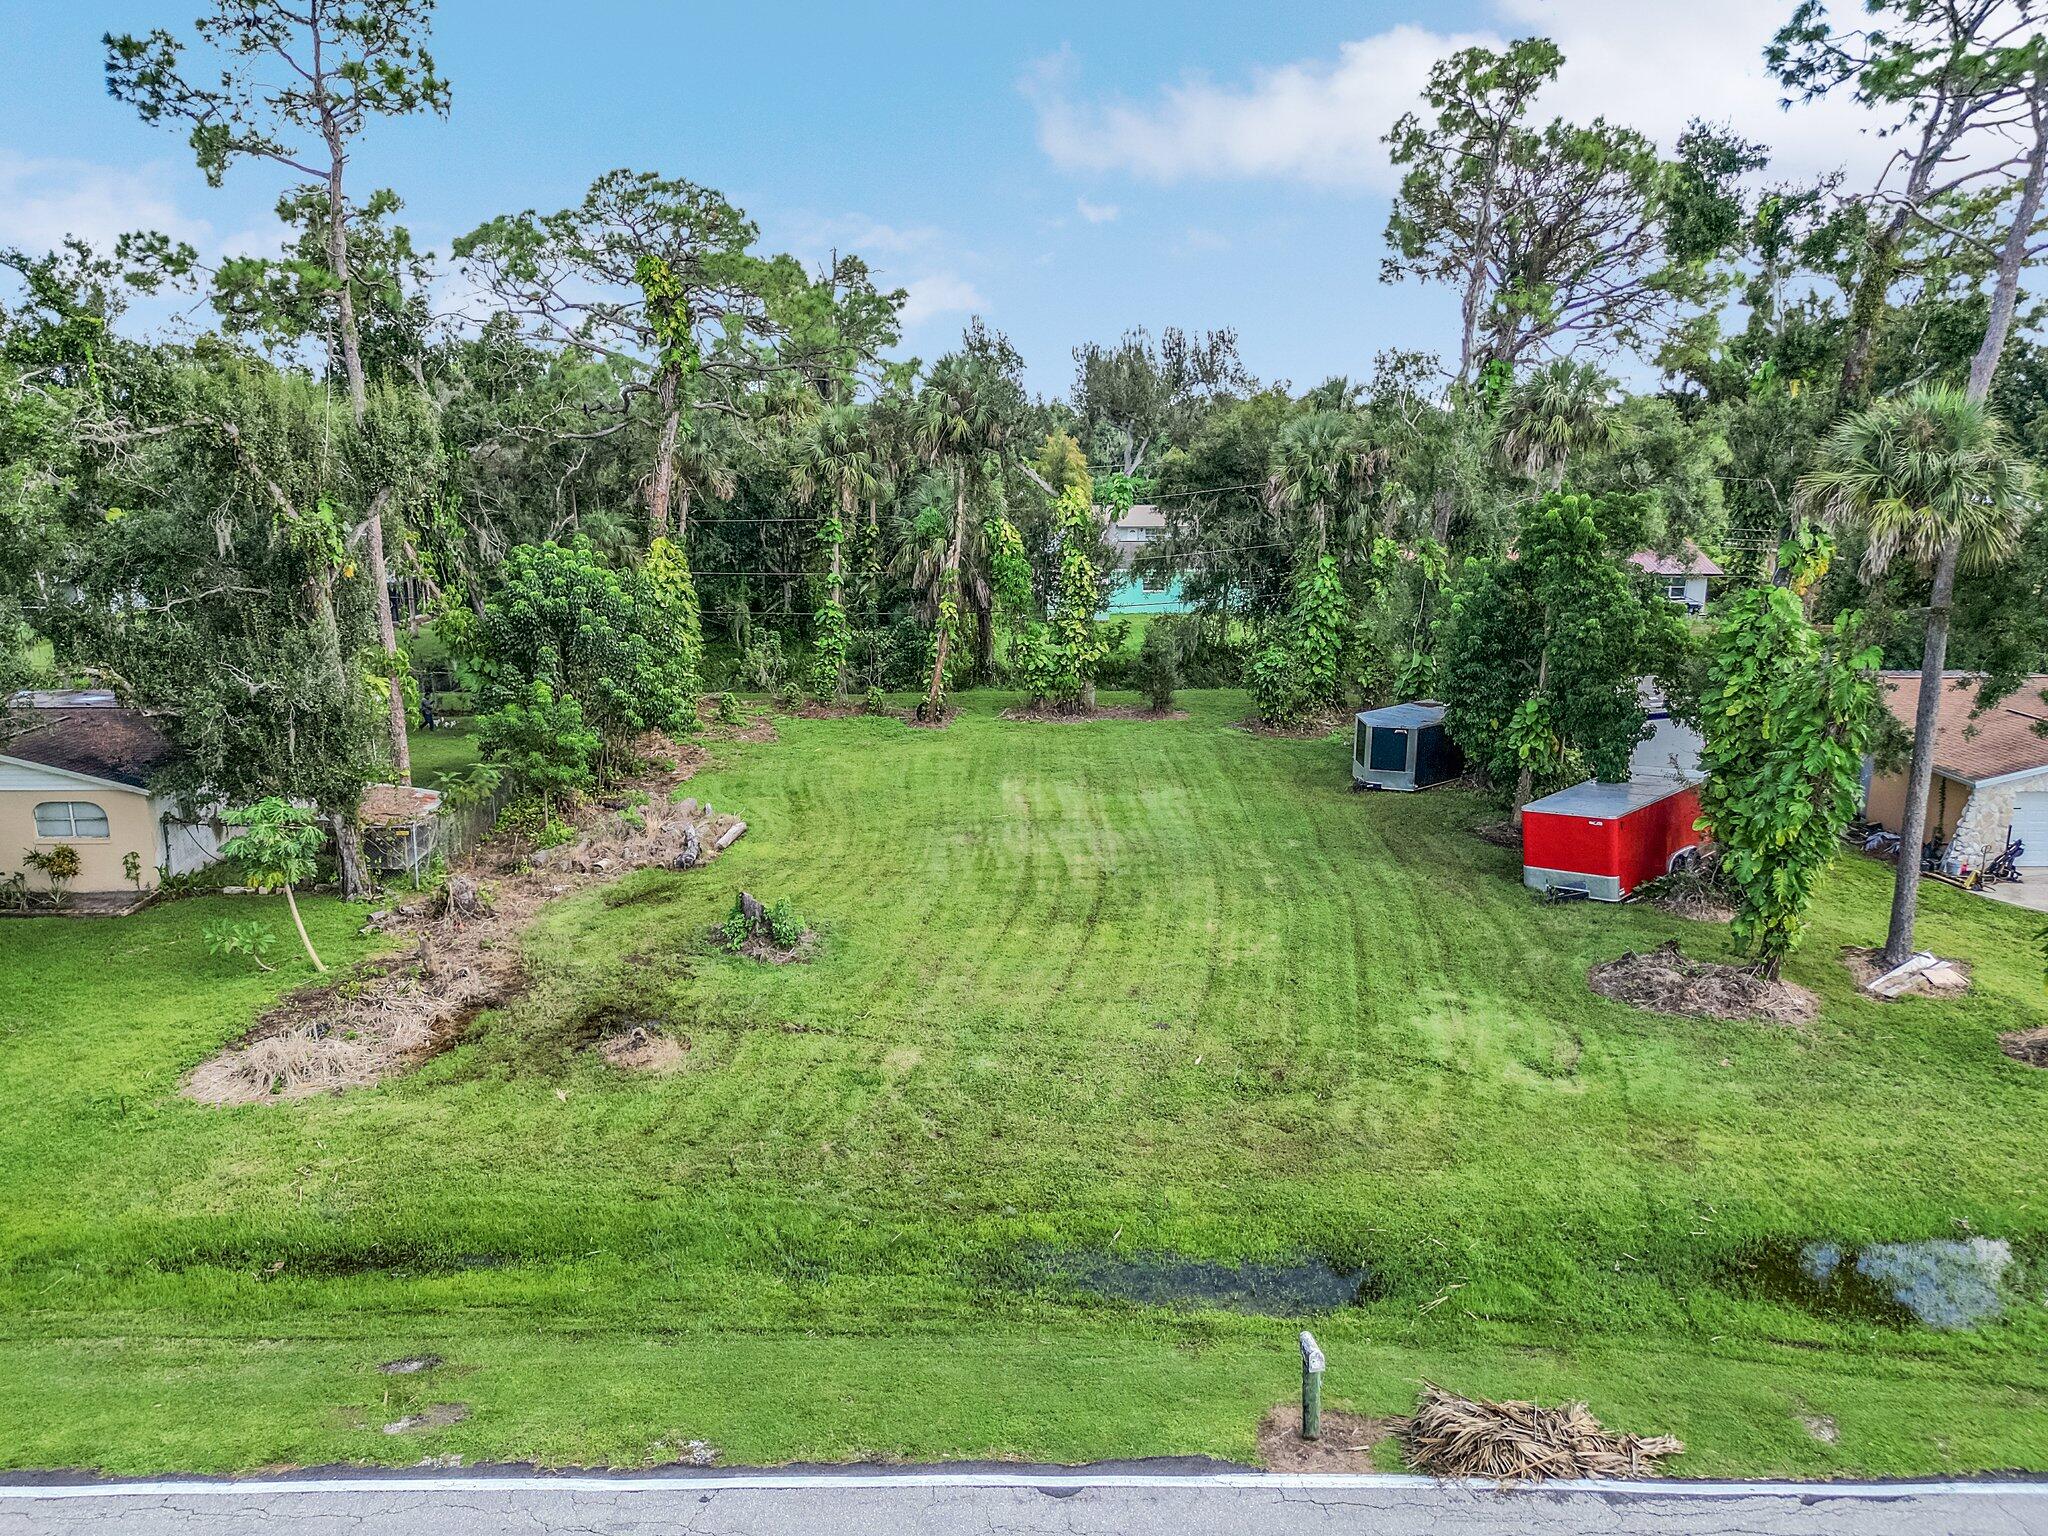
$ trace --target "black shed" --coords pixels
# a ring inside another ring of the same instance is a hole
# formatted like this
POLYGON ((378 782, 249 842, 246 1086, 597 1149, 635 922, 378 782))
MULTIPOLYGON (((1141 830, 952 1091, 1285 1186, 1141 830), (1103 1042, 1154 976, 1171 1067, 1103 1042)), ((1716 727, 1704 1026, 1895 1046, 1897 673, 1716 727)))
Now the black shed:
POLYGON ((1412 791, 1459 778, 1464 768, 1462 754, 1443 728, 1444 705, 1427 699, 1361 712, 1356 716, 1353 761, 1354 787, 1412 791))

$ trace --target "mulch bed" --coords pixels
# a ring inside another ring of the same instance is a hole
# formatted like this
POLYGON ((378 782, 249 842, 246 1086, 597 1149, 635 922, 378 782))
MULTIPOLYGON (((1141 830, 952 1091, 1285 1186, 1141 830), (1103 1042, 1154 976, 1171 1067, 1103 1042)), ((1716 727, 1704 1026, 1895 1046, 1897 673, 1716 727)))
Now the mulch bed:
POLYGON ((1355 716, 1349 712, 1329 711, 1295 727, 1285 727, 1271 724, 1255 716, 1237 722, 1237 728, 1253 734, 1279 739, 1302 741, 1322 741, 1347 726, 1355 716))
POLYGON ((1187 711, 1181 710, 1155 711, 1137 706, 1099 706, 1091 710, 1067 710, 1039 707, 1015 707, 1001 711, 1001 719, 1029 723, 1075 723, 1104 720, 1174 721, 1188 719, 1187 711))
POLYGON ((2015 1060, 2032 1067, 2048 1069, 2048 1026, 2040 1026, 2026 1030, 2006 1032, 2000 1036, 2000 1044, 2005 1054, 2015 1060))
POLYGON ((1804 1024, 1818 1015, 1818 1001, 1811 992, 1790 983, 1763 979, 1748 968, 1687 959, 1674 940, 1646 953, 1628 952, 1616 959, 1593 966, 1587 976, 1593 992, 1631 1006, 1667 1014, 1728 1019, 1755 1019, 1787 1024, 1804 1024))
POLYGON ((1735 915, 1733 907, 1709 897, 1689 893, 1685 894, 1661 895, 1648 898, 1647 904, 1657 910, 1686 920, 1727 925, 1733 922, 1735 915))
POLYGON ((1520 853, 1522 846, 1521 829, 1511 820, 1482 824, 1471 828, 1473 835, 1490 844, 1520 853))

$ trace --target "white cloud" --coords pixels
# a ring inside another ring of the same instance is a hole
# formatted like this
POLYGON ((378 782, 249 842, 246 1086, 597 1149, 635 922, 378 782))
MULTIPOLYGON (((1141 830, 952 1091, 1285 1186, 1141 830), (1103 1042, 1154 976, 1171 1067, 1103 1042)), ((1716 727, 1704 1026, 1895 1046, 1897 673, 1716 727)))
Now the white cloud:
POLYGON ((986 310, 986 301, 971 281, 949 270, 906 280, 902 285, 907 291, 907 297, 901 312, 902 323, 908 328, 942 315, 986 310))
POLYGON ((1114 221, 1119 215, 1120 209, 1116 204, 1094 202, 1083 196, 1076 199, 1076 208, 1081 217, 1090 224, 1100 224, 1114 221))
POLYGON ((1778 111, 1780 89, 1764 68, 1760 52, 1788 11, 1782 0, 1491 0, 1495 27, 1471 33, 1444 33, 1407 23, 1341 44, 1334 56, 1254 69, 1247 80, 1230 84, 1192 75, 1142 101, 1076 99, 1071 64, 1063 53, 1033 65, 1022 88, 1037 106, 1040 146, 1064 168, 1099 173, 1118 170, 1161 182, 1209 179, 1271 179, 1386 193, 1395 183, 1382 138, 1400 114, 1417 104, 1431 64, 1459 49, 1539 33, 1555 39, 1567 58, 1559 80, 1538 104, 1542 112, 1578 118, 1599 114, 1649 134, 1668 149, 1691 118, 1733 122, 1737 130, 1774 147, 1774 175, 1799 176, 1847 165, 1860 177, 1874 173, 1886 149, 1863 130, 1869 117, 1845 99, 1778 111))
POLYGON ((897 225, 856 212, 831 217, 799 220, 790 237, 799 246, 838 250, 842 254, 870 256, 876 253, 903 254, 929 249, 940 241, 940 231, 931 225, 897 225))
POLYGON ((37 251, 55 248, 68 236, 76 236, 101 249, 110 249, 119 234, 153 228, 208 251, 215 245, 207 221, 184 215, 166 188, 171 175, 163 166, 114 167, 77 159, 24 156, 0 147, 0 243, 37 251))

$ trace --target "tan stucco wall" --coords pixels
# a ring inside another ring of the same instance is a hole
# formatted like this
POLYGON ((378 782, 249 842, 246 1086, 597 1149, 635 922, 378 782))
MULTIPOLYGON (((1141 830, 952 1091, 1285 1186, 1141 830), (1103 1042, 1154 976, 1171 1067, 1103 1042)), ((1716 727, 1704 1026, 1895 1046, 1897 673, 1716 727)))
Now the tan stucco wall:
MULTIPOLYGON (((157 883, 157 865, 161 856, 157 823, 147 796, 141 792, 82 784, 60 790, 0 790, 0 875, 24 869, 21 853, 28 848, 47 848, 66 840, 78 851, 82 871, 70 888, 74 892, 122 892, 134 889, 123 873, 123 855, 132 850, 140 856, 144 889, 157 883), (35 833, 34 806, 40 802, 62 799, 97 803, 107 813, 110 835, 105 839, 39 839, 35 833)), ((31 889, 44 889, 43 876, 30 870, 28 878, 31 889)))
MULTIPOLYGON (((1971 797, 1971 786, 1949 779, 1937 771, 1930 790, 1927 816, 1929 837, 1949 838, 1971 797)), ((1896 833, 1903 823, 1906 780, 1906 774, 1902 771, 1872 779, 1863 814, 1867 820, 1896 833)))

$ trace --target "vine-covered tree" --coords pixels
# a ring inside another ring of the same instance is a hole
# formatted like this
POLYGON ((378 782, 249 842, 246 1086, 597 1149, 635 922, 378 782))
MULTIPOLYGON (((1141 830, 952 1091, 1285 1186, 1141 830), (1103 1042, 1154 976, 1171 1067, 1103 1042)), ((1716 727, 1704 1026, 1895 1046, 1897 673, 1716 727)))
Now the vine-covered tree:
POLYGON ((821 567, 814 579, 818 588, 813 614, 811 687, 816 696, 830 701, 843 692, 850 634, 845 596, 846 548, 859 525, 860 508, 872 504, 882 488, 872 438, 864 412, 850 405, 831 406, 807 424, 794 443, 793 488, 798 502, 807 507, 824 503, 816 533, 821 567))
POLYGON ((1861 645, 1854 614, 1839 617, 1831 635, 1813 625, 1803 600, 1833 557, 1831 541, 1804 531, 1780 551, 1777 582, 1759 578, 1720 598, 1707 651, 1707 680, 1701 696, 1701 821, 1720 850, 1720 869, 1735 898, 1734 934, 1766 976, 1776 978, 1785 957, 1800 943, 1818 880, 1831 863, 1860 800, 1862 763, 1880 707, 1873 675, 1879 652, 1861 645))
MULTIPOLYGON (((259 160, 310 179, 314 187, 287 197, 280 212, 311 217, 324 235, 325 276, 301 255, 291 269, 331 304, 330 348, 341 366, 358 426, 368 409, 345 173, 354 141, 373 117, 447 112, 449 88, 426 48, 434 0, 214 0, 213 9, 194 24, 199 40, 227 62, 215 83, 183 65, 185 44, 164 29, 105 37, 109 93, 134 105, 144 120, 190 123, 189 143, 210 184, 218 187, 236 160, 259 160)), ((374 494, 361 513, 381 645, 386 655, 388 744, 398 778, 411 780, 402 671, 390 598, 383 518, 386 502, 374 494)))
POLYGON ((961 638, 964 598, 968 586, 985 629, 994 594, 986 568, 987 548, 976 536, 981 525, 999 511, 1005 470, 1016 458, 1015 441, 1025 404, 1019 374, 1021 361, 1006 338, 972 327, 962 349, 938 360, 918 395, 912 429, 921 458, 939 476, 947 505, 929 539, 933 622, 926 694, 919 717, 935 724, 943 721, 948 660, 961 638), (979 542, 982 560, 972 560, 979 542))
POLYGON ((1825 0, 1804 0, 1765 51, 1769 65, 1787 89, 1809 100, 1844 91, 1878 116, 1876 131, 1897 141, 1877 185, 1857 204, 1863 225, 1853 272, 1839 387, 1844 400, 1859 405, 1869 394, 1873 352, 1911 234, 1947 238, 1964 204, 2005 184, 2019 183, 2023 208, 2012 224, 2023 245, 2032 241, 2040 207, 2044 125, 2048 125, 2048 50, 2039 0, 1866 0, 1866 25, 1837 30, 1825 0))

